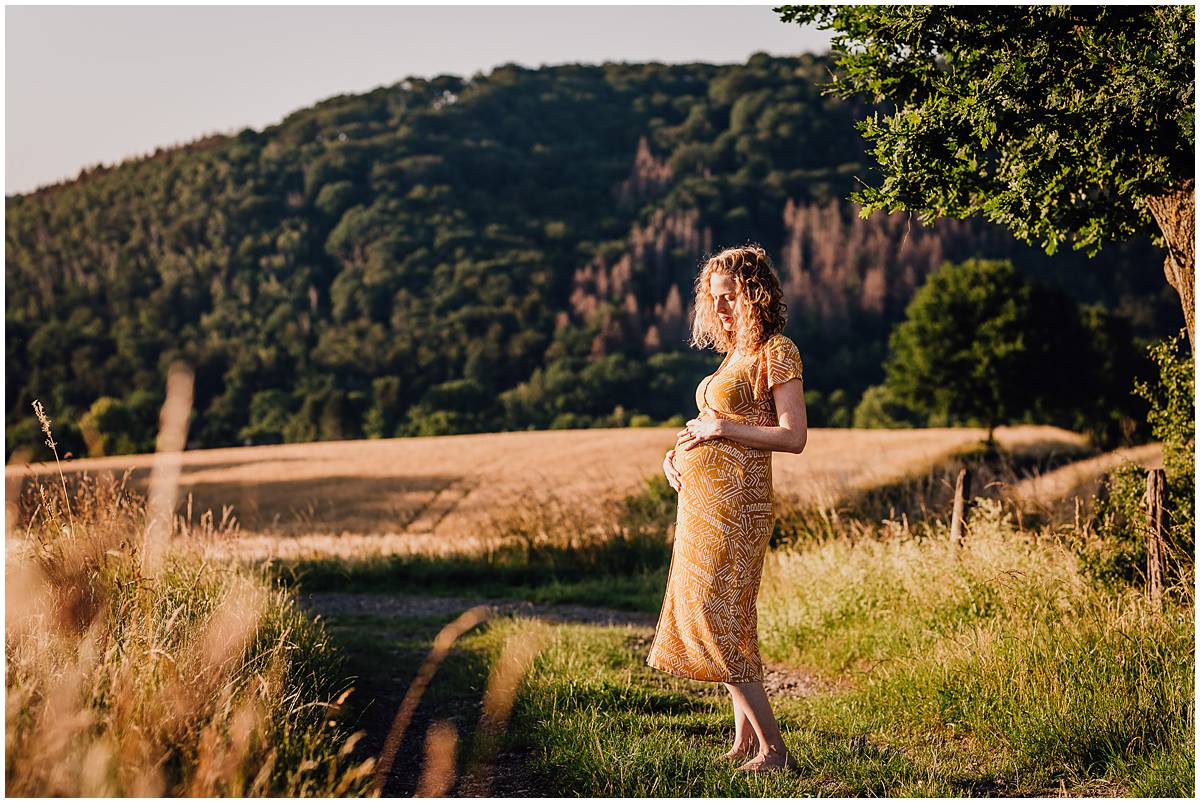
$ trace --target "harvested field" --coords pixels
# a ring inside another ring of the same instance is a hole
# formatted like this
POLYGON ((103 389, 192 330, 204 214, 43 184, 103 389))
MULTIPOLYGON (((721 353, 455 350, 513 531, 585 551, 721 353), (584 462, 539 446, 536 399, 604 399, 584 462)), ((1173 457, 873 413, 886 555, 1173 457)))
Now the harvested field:
POLYGON ((1050 507, 1070 497, 1079 496, 1087 497, 1096 493, 1103 477, 1124 462, 1131 462, 1146 468, 1162 468, 1162 445, 1157 442, 1138 446, 1113 450, 1089 459, 1077 461, 1050 472, 1027 478, 1011 488, 1010 495, 1013 500, 1028 508, 1050 507))
MULTIPOLYGON (((193 518, 211 508, 219 519, 223 506, 231 505, 241 527, 240 552, 288 557, 317 554, 361 554, 364 549, 384 554, 466 552, 486 542, 498 519, 517 503, 534 499, 578 506, 594 505, 626 495, 659 472, 664 452, 675 443, 676 428, 624 428, 490 433, 453 436, 326 442, 199 450, 184 453, 178 511, 185 515, 189 499, 193 518)), ((805 503, 827 504, 847 493, 890 482, 927 470, 932 464, 984 437, 981 429, 943 428, 910 430, 813 429, 804 453, 774 455, 775 490, 805 503)), ((1046 425, 999 428, 995 435, 1003 448, 1024 454, 1082 451, 1082 436, 1046 425)), ((63 465, 68 472, 130 472, 130 483, 139 490, 145 489, 153 454, 76 460, 63 465)), ((27 474, 57 471, 52 463, 6 468, 10 500, 27 474)))

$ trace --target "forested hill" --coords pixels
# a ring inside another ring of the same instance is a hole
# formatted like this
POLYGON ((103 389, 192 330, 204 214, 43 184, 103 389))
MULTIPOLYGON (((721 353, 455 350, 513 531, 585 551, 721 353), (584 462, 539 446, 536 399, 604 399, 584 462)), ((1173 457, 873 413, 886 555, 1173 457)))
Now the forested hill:
POLYGON ((987 225, 949 221, 926 229, 897 216, 861 220, 842 199, 871 172, 854 124, 871 110, 820 94, 832 66, 819 57, 776 58, 759 54, 742 66, 614 64, 527 69, 509 65, 475 77, 411 78, 366 94, 329 98, 266 129, 207 139, 6 200, 7 433, 9 453, 22 444, 45 452, 29 403, 38 397, 54 418, 61 449, 78 454, 152 449, 166 366, 180 356, 197 372, 190 447, 656 421, 693 412, 692 388, 719 358, 689 351, 684 342, 692 282, 702 255, 719 246, 759 241, 774 255, 788 291, 791 333, 804 354, 812 424, 844 424, 865 387, 880 381, 887 334, 926 274, 946 259, 1011 256, 1022 270, 1064 286, 1081 302, 1098 302, 1129 317, 1142 337, 1173 331, 1178 309, 1161 277, 1161 258, 1146 242, 1108 251, 1090 262, 1077 253, 1047 257, 987 225))

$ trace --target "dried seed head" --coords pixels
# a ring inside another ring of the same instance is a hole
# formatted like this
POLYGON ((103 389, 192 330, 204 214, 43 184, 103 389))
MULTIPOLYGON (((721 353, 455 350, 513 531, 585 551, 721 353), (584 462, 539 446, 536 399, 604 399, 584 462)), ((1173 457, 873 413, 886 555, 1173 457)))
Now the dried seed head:
POLYGON ((50 449, 55 449, 57 444, 53 441, 51 429, 51 420, 47 415, 41 402, 35 399, 32 403, 36 415, 41 425, 42 430, 47 436, 46 444, 50 449))

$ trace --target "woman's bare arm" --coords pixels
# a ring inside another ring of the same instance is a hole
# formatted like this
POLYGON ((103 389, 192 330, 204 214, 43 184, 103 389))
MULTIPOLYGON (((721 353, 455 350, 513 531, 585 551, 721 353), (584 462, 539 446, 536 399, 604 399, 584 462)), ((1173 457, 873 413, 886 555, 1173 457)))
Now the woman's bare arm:
POLYGON ((779 426, 757 426, 709 416, 703 416, 689 421, 686 428, 679 433, 677 448, 689 449, 701 442, 715 438, 725 438, 759 449, 797 453, 802 452, 806 445, 808 432, 807 417, 802 381, 797 377, 772 387, 779 426))

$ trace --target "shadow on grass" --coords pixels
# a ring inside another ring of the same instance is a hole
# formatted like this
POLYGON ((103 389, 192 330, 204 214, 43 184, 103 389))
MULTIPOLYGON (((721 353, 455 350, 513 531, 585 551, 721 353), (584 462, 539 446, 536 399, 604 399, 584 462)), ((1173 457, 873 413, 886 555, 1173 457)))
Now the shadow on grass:
POLYGON ((567 603, 607 607, 621 610, 652 613, 659 611, 666 582, 668 557, 658 568, 639 570, 626 574, 592 571, 570 566, 512 565, 489 563, 486 559, 403 556, 358 560, 335 558, 271 564, 271 572, 289 588, 301 588, 304 592, 339 591, 378 593, 419 594, 524 600, 537 604, 567 603))
POLYGON ((956 477, 961 468, 969 469, 972 479, 971 496, 994 498, 1001 497, 1007 487, 1029 477, 1049 472, 1073 462, 1095 456, 1096 450, 1079 447, 1065 447, 1060 442, 1028 444, 1016 450, 989 450, 981 443, 958 450, 947 459, 933 465, 922 474, 867 490, 847 500, 848 515, 860 518, 896 518, 903 513, 912 521, 947 514, 953 502, 956 477))
MULTIPOLYGON (((354 687, 344 709, 353 728, 367 734, 355 747, 357 758, 379 757, 400 705, 438 632, 452 617, 369 618, 333 615, 326 620, 332 639, 347 657, 345 671, 351 674, 354 687)), ((414 797, 425 761, 425 741, 430 725, 436 720, 450 720, 460 735, 459 753, 464 755, 471 745, 469 737, 477 729, 481 710, 481 691, 487 684, 491 663, 486 655, 476 650, 452 649, 443 660, 432 683, 420 701, 396 753, 395 763, 381 793, 385 797, 414 797)))
MULTIPOLYGON (((771 545, 780 546, 844 537, 852 531, 871 530, 881 521, 904 522, 903 528, 920 537, 949 521, 958 472, 966 467, 972 477, 969 497, 1004 498, 1007 488, 1029 477, 1049 472, 1068 464, 1095 456, 1097 452, 1087 447, 1066 445, 1059 441, 1037 442, 1023 445, 1014 450, 990 449, 982 441, 959 449, 921 473, 853 493, 838 501, 834 509, 798 504, 786 497, 780 498, 771 545)), ((1022 525, 1033 527, 1043 523, 1038 516, 1026 514, 1022 525)))

